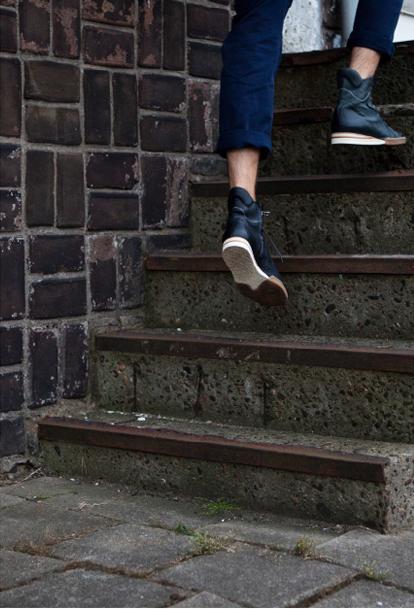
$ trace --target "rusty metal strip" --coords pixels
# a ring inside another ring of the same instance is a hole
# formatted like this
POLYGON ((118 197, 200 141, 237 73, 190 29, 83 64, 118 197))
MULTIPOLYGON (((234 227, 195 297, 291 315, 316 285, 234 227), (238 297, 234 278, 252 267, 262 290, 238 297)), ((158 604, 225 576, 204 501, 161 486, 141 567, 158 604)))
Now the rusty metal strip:
POLYGON ((274 126, 302 125, 309 124, 330 122, 334 111, 333 107, 327 106, 320 106, 322 107, 302 108, 289 108, 277 109, 274 113, 274 120, 273 122, 274 126))
MULTIPOLYGON (((258 195, 325 193, 390 192, 397 191, 414 191, 414 170, 399 170, 379 173, 318 175, 306 176, 289 176, 260 178, 257 183, 257 189, 258 195)), ((215 180, 210 179, 192 183, 191 188, 192 197, 228 197, 228 183, 225 179, 215 180)))
POLYGON ((173 333, 167 330, 162 334, 132 330, 95 335, 96 350, 135 353, 146 355, 161 355, 191 358, 205 358, 280 364, 394 372, 414 374, 414 349, 379 346, 359 346, 318 342, 313 343, 296 341, 280 340, 265 341, 208 336, 195 333, 173 333))
MULTIPOLYGON (((397 275, 409 275, 414 274, 414 255, 309 255, 304 256, 285 256, 283 262, 277 261, 281 272, 288 273, 345 274, 374 274, 397 275)), ((227 272, 228 270, 221 257, 215 254, 162 252, 149 255, 145 261, 146 269, 153 271, 188 272, 227 272)))
POLYGON ((60 418, 47 417, 39 423, 39 439, 54 442, 63 441, 77 444, 165 455, 179 458, 245 465, 319 476, 357 480, 380 483, 385 483, 384 467, 389 463, 387 458, 352 453, 348 453, 298 445, 289 445, 251 442, 235 440, 219 436, 199 435, 162 429, 129 427, 122 425, 111 425, 107 423, 60 418))

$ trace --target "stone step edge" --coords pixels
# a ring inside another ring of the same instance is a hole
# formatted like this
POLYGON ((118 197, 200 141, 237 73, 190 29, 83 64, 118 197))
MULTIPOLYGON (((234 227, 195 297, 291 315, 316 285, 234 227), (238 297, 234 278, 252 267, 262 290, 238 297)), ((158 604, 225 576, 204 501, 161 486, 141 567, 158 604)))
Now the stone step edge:
MULTIPOLYGON (((318 123, 330 123, 333 115, 334 110, 334 106, 317 106, 313 107, 287 108, 274 109, 274 126, 300 126, 318 123)), ((383 116, 395 118, 401 116, 414 116, 414 104, 408 103, 399 105, 395 104, 388 104, 378 106, 383 116)))
MULTIPOLYGON (((319 50, 314 51, 286 53, 282 54, 281 68, 291 68, 330 63, 346 57, 349 55, 349 50, 345 47, 319 50)), ((409 55, 414 53, 414 40, 413 40, 396 43, 395 47, 396 51, 396 55, 409 55)))
MULTIPOLYGON (((257 182, 257 194, 262 196, 266 195, 287 194, 345 193, 414 191, 414 169, 408 169, 377 173, 353 174, 331 174, 288 176, 259 178, 257 182)), ((192 198, 198 198, 227 197, 229 188, 227 179, 210 179, 194 181, 190 184, 192 198)))
POLYGON ((95 350, 100 351, 108 351, 157 356, 173 356, 189 358, 200 358, 268 363, 297 366, 308 366, 414 374, 414 348, 400 347, 393 345, 387 346, 383 344, 372 345, 359 341, 357 345, 351 343, 347 344, 343 341, 324 343, 319 340, 306 341, 282 339, 260 340, 252 338, 233 338, 189 332, 173 332, 165 329, 158 333, 142 330, 125 330, 95 335, 95 350))
POLYGON ((87 421, 61 417, 46 417, 38 423, 39 441, 62 442, 155 454, 160 454, 179 458, 237 464, 288 471, 297 473, 378 483, 386 483, 385 470, 390 458, 354 453, 348 453, 306 446, 242 441, 214 435, 187 433, 170 429, 144 428, 122 424, 114 424, 91 420, 87 421))
MULTIPOLYGON (((287 255, 282 258, 273 257, 281 272, 286 273, 342 274, 370 274, 393 275, 414 275, 414 255, 330 255, 287 255)), ((190 272, 229 272, 221 256, 217 254, 164 250, 159 252, 154 251, 145 258, 145 268, 149 271, 190 272)))

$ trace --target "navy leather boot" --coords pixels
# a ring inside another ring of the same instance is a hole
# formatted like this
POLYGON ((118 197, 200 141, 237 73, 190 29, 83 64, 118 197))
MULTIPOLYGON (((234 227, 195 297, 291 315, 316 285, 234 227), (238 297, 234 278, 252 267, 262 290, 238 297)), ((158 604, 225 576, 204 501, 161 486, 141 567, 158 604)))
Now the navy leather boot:
POLYGON ((338 73, 339 99, 333 116, 331 140, 332 144, 348 144, 369 146, 374 145, 400 145, 406 143, 406 138, 400 133, 392 129, 382 118, 372 100, 372 90, 374 82, 373 78, 362 79, 358 72, 350 68, 343 68, 338 73))
POLYGON ((228 220, 223 239, 222 255, 226 265, 231 272, 236 283, 242 294, 264 305, 285 305, 288 299, 288 293, 283 283, 279 272, 270 255, 264 236, 262 207, 249 194, 244 188, 236 187, 230 190, 228 202, 228 220))

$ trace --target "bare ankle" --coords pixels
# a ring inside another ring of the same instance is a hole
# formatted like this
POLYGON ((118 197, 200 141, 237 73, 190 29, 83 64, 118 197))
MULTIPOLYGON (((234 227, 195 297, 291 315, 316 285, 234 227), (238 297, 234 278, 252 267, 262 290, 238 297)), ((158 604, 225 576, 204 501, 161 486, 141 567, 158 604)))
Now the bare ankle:
POLYGON ((240 187, 245 189, 254 200, 256 197, 256 184, 260 154, 259 150, 256 148, 243 148, 228 151, 227 156, 228 168, 230 187, 240 187))

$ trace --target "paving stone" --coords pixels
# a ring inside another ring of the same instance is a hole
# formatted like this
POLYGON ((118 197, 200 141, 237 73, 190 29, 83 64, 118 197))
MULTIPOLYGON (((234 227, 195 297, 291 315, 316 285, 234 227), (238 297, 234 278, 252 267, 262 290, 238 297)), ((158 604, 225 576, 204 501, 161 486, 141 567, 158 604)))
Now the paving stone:
POLYGON ((216 521, 222 517, 222 515, 212 518, 202 514, 202 506, 186 498, 178 501, 164 497, 148 496, 138 496, 121 500, 117 499, 105 501, 91 506, 90 511, 95 514, 125 521, 131 520, 135 523, 143 525, 160 526, 166 528, 174 528, 179 524, 183 524, 189 528, 193 528, 209 524, 216 521))
POLYGON ((148 582, 122 576, 78 569, 59 574, 49 575, 39 581, 4 592, 0 594, 0 606, 5 607, 145 607, 163 607, 170 603, 170 597, 175 592, 167 587, 148 582))
POLYGON ((310 560, 305 560, 294 556, 263 550, 247 549, 241 543, 230 552, 218 552, 212 555, 193 558, 161 572, 158 577, 167 582, 195 590, 205 590, 244 605, 251 605, 255 607, 271 607, 294 606, 317 593, 347 581, 352 575, 352 571, 331 564, 310 560))
POLYGON ((13 505, 24 502, 24 499, 21 498, 7 493, 6 489, 1 489, 0 492, 0 508, 4 508, 13 505))
POLYGON ((240 607, 240 605, 235 604, 214 594, 207 592, 203 592, 172 606, 174 607, 203 608, 221 608, 240 607))
POLYGON ((111 520, 96 516, 67 510, 63 513, 58 509, 36 502, 27 502, 19 504, 18 508, 11 506, 4 508, 1 513, 0 530, 0 547, 12 548, 17 544, 51 544, 71 536, 87 533, 112 524, 111 520))
POLYGON ((354 529, 339 537, 319 546, 317 550, 318 555, 329 559, 338 564, 362 571, 368 570, 382 577, 387 581, 414 591, 414 531, 407 530, 395 535, 383 535, 362 529, 354 529))
MULTIPOLYGON (((90 483, 86 484, 74 479, 73 480, 49 476, 34 478, 24 482, 17 482, 15 485, 7 487, 7 494, 14 495, 25 498, 34 499, 39 496, 45 499, 61 495, 76 493, 82 488, 84 492, 95 493, 96 486, 90 483)), ((107 486, 101 491, 112 497, 114 493, 109 490, 111 487, 107 486)))
POLYGON ((104 567, 117 568, 122 568, 125 572, 138 573, 165 566, 188 555, 198 547, 190 537, 183 535, 178 535, 169 531, 131 524, 124 524, 106 530, 102 530, 82 538, 66 541, 54 547, 51 551, 52 556, 75 561, 87 561, 104 567))
POLYGON ((389 608, 394 607, 414 607, 414 595, 400 590, 371 581, 363 580, 352 583, 348 586, 312 605, 312 607, 339 607, 343 608, 352 607, 385 607, 389 608))
POLYGON ((59 560, 49 558, 41 556, 37 556, 6 550, 0 550, 0 589, 5 589, 22 584, 47 573, 55 570, 64 568, 65 563, 59 560))
POLYGON ((270 526, 262 525, 255 523, 251 523, 243 521, 232 521, 205 526, 202 530, 213 536, 240 541, 262 544, 281 549, 292 550, 300 539, 306 539, 316 545, 323 543, 335 537, 335 533, 322 531, 308 528, 297 525, 283 524, 283 518, 279 527, 277 524, 270 526))

